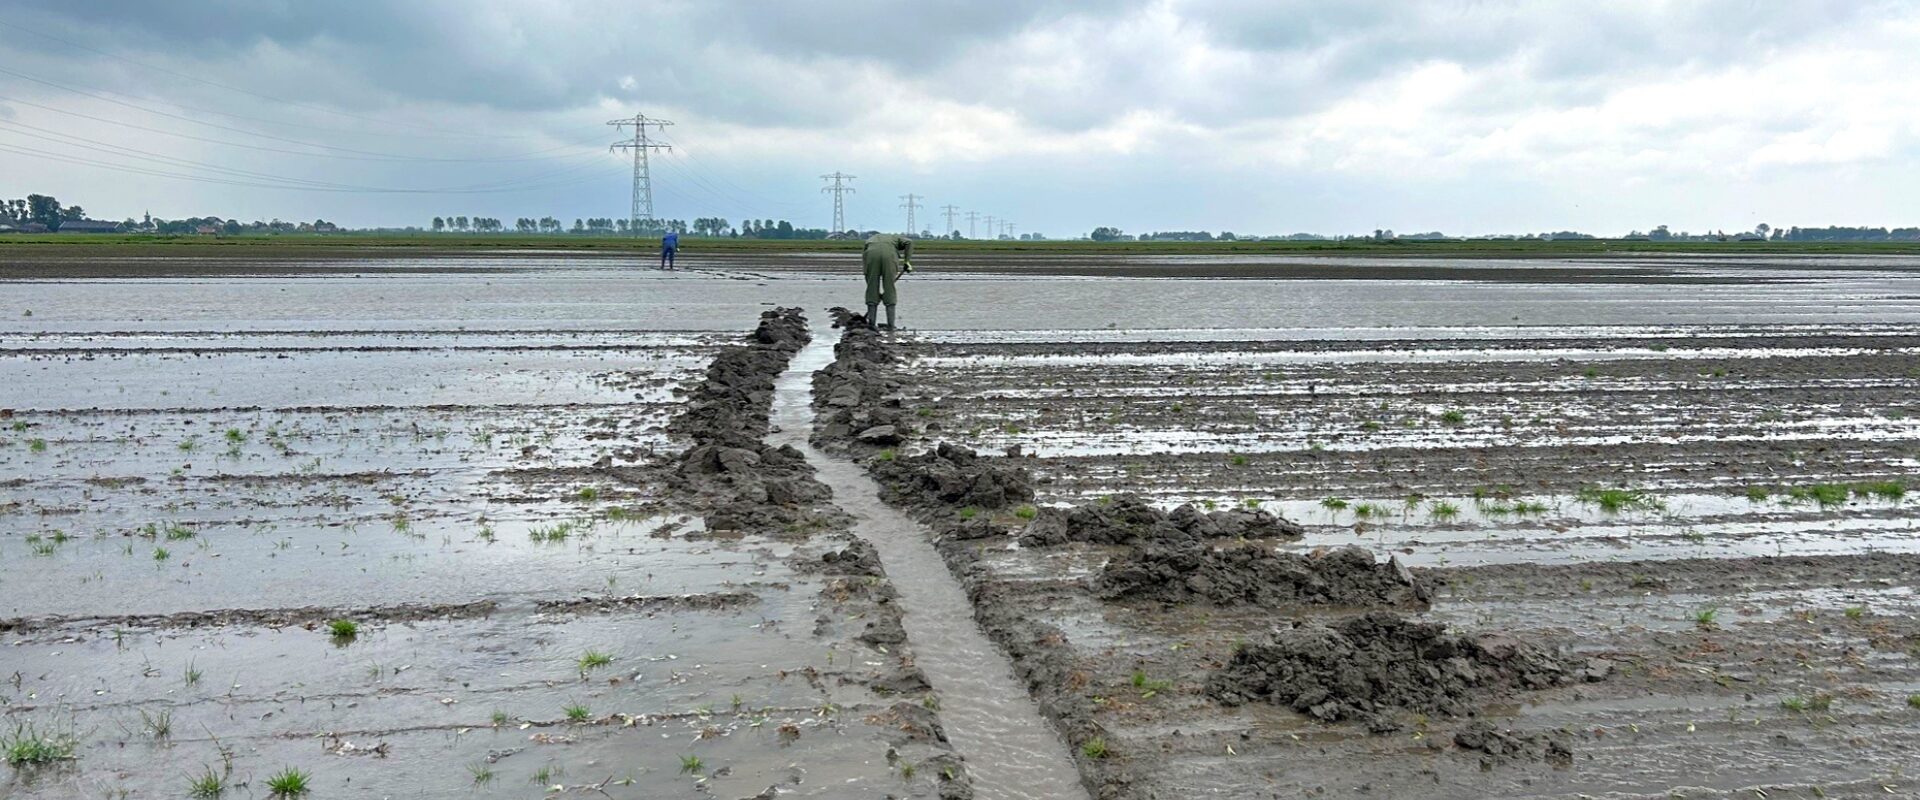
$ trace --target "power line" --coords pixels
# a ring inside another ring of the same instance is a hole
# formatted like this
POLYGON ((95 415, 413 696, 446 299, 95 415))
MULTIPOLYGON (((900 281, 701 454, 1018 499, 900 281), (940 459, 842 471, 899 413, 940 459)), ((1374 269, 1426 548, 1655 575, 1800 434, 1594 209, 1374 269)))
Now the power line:
POLYGON ((373 123, 432 131, 443 134, 449 138, 467 138, 489 140, 504 138, 540 138, 529 136, 504 136, 488 133, 475 133, 468 131, 457 131, 431 126, 398 122, 360 115, 318 105, 265 94, 139 61, 125 56, 91 47, 5 20, 0 18, 0 27, 6 27, 85 51, 115 59, 141 68, 150 72, 158 72, 202 84, 274 102, 373 123))
POLYGON ((822 175, 821 179, 832 181, 831 185, 822 188, 821 192, 833 194, 833 228, 831 233, 839 233, 845 231, 843 195, 857 191, 850 186, 844 185, 842 181, 851 181, 856 177, 852 175, 846 175, 837 171, 828 175, 822 175))
POLYGON ((957 230, 955 226, 955 217, 959 207, 949 204, 942 207, 947 224, 942 236, 949 234, 957 230))
MULTIPOLYGON (((466 163, 497 161, 535 160, 557 157, 543 155, 579 145, 566 145, 532 153, 503 158, 424 157, 356 149, 267 134, 155 109, 0 67, 0 74, 6 74, 112 104, 175 120, 273 141, 347 154, 314 153, 261 146, 195 136, 67 110, 9 97, 0 97, 7 101, 54 112, 176 137, 229 146, 312 157, 344 158, 362 160, 466 163)), ((184 110, 228 116, 256 121, 250 118, 181 106, 184 110)))
POLYGON ((922 197, 920 196, 910 193, 900 197, 904 201, 900 207, 906 209, 907 228, 906 233, 910 235, 916 233, 915 214, 917 209, 922 206, 916 201, 922 197))
POLYGON ((637 113, 633 118, 613 120, 605 124, 612 126, 633 126, 634 138, 613 143, 609 149, 626 148, 633 150, 633 185, 629 229, 634 235, 639 235, 643 219, 649 231, 655 227, 654 210, 648 158, 649 151, 655 149, 670 149, 670 145, 649 141, 647 130, 648 126, 661 127, 673 125, 670 121, 649 118, 637 113))

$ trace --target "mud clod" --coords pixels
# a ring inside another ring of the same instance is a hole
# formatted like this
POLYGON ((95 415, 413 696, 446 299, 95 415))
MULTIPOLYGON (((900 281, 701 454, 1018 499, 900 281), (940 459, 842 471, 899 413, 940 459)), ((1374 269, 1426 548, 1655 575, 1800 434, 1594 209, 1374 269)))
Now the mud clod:
POLYGON ((1104 600, 1143 599, 1172 603, 1209 602, 1218 605, 1292 606, 1297 605, 1393 606, 1425 607, 1430 601, 1426 586, 1394 558, 1381 562, 1360 546, 1349 546, 1304 555, 1277 551, 1265 543, 1217 547, 1196 540, 1158 540, 1134 547, 1110 562, 1092 581, 1092 590, 1104 600))
POLYGON ((1505 761, 1540 759, 1560 767, 1571 763, 1573 754, 1571 736, 1564 731, 1533 733, 1502 729, 1485 720, 1477 720, 1469 723, 1454 734, 1453 741, 1458 748, 1482 753, 1482 767, 1489 769, 1505 761))
POLYGON ((1400 712, 1434 713, 1462 717, 1475 715, 1484 699, 1520 690, 1538 690, 1577 682, 1593 676, 1587 665, 1502 634, 1461 635, 1449 633, 1443 624, 1415 621, 1393 612, 1376 611, 1328 624, 1310 620, 1276 632, 1270 642, 1245 646, 1207 680, 1206 693, 1226 706, 1261 701, 1279 704, 1324 721, 1363 719, 1376 729, 1392 729, 1391 716, 1400 712))
POLYGON ((1304 529, 1295 523, 1262 510, 1239 509, 1205 512, 1191 504, 1184 504, 1169 512, 1163 511, 1131 492, 1105 502, 1080 505, 1070 509, 1042 508, 1019 538, 1023 546, 1045 546, 1076 542, 1116 545, 1141 543, 1145 541, 1170 541, 1227 538, 1294 538, 1304 535, 1304 529))
POLYGON ((920 510, 971 507, 984 510, 998 510, 1034 499, 1033 478, 1025 468, 1011 465, 999 459, 980 456, 967 447, 943 442, 931 450, 917 455, 871 462, 870 471, 886 490, 886 500, 897 505, 920 510))

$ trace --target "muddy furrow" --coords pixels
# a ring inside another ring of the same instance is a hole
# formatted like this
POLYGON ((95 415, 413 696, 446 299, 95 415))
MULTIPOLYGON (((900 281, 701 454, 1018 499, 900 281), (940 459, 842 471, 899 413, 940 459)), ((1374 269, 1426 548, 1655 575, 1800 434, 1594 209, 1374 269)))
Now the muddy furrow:
POLYGON ((851 464, 815 448, 838 440, 825 432, 840 429, 813 414, 821 378, 813 369, 835 363, 826 348, 817 344, 782 380, 777 439, 806 449, 823 480, 834 487, 838 505, 854 514, 854 533, 871 542, 901 591, 900 604, 906 607, 906 633, 922 656, 921 665, 942 697, 942 716, 950 722, 957 746, 967 754, 980 796, 1015 800, 1085 796, 1060 742, 1016 682, 1017 663, 1011 667, 982 630, 957 621, 970 617, 969 601, 928 544, 925 530, 911 518, 878 501, 881 489, 851 464))

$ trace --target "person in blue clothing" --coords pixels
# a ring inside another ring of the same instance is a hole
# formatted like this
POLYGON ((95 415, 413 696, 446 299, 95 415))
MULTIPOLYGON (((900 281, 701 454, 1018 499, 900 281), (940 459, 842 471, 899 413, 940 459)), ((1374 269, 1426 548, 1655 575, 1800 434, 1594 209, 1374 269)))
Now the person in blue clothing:
POLYGON ((678 247, 678 233, 669 231, 662 238, 660 259, 661 269, 675 269, 675 259, 678 247))

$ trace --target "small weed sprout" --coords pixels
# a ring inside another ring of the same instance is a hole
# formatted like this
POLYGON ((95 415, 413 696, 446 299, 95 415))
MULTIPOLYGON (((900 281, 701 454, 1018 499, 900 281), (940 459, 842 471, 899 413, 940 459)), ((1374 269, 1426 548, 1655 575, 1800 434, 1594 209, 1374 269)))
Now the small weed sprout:
POLYGON ((35 453, 44 453, 48 448, 46 441, 40 438, 33 438, 28 441, 28 447, 30 452, 35 453))
POLYGON ((587 486, 579 489, 576 494, 577 498, 583 502, 593 502, 598 500, 600 496, 600 492, 598 488, 594 486, 587 486))
POLYGON ((1037 509, 1031 505, 1021 505, 1014 511, 1014 515, 1021 520, 1034 520, 1037 516, 1037 509))
POLYGON ((1452 426, 1456 426, 1464 424, 1466 420, 1466 414, 1462 411, 1458 409, 1448 409, 1441 414, 1440 418, 1443 423, 1452 426))
POLYGON ((141 720, 141 730, 155 740, 165 740, 171 738, 172 726, 172 713, 169 709, 152 712, 140 708, 139 713, 141 720))
POLYGON ((156 547, 153 551, 152 556, 155 561, 166 561, 171 557, 171 553, 166 548, 160 547, 156 547))
POLYGON ((210 766, 205 766, 200 774, 189 778, 188 787, 188 796, 202 800, 210 800, 221 797, 227 789, 227 776, 216 771, 210 766))
POLYGON ((876 459, 880 461, 887 462, 893 461, 897 458, 897 454, 895 450, 891 449, 883 449, 876 455, 876 459))
POLYGON ((1701 628, 1714 628, 1717 624, 1718 608, 1711 607, 1701 609, 1694 614, 1693 619, 1697 626, 1701 628))
POLYGON ((1108 757, 1110 753, 1106 740, 1099 735, 1084 742, 1081 747, 1082 754, 1090 759, 1103 759, 1108 757))
POLYGON ((494 727, 501 727, 510 722, 510 716, 503 710, 494 710, 491 714, 490 721, 494 727))
POLYGON ((1150 679, 1144 671, 1136 670, 1131 675, 1131 683, 1139 692, 1141 698, 1146 699, 1168 690, 1172 687, 1172 681, 1163 679, 1150 679))
POLYGON ((698 774, 702 772, 705 766, 703 760, 697 755, 688 754, 680 757, 681 771, 685 773, 698 774))
POLYGON ((609 666, 612 662, 613 658, 611 654, 602 651, 588 650, 578 658, 578 667, 583 676, 592 670, 609 666))
POLYGON ((958 513, 959 518, 963 520, 970 520, 976 517, 979 513, 978 507, 969 506, 961 509, 958 513))
POLYGON ((310 774, 293 767, 287 767, 267 778, 267 783, 271 797, 287 798, 305 796, 310 790, 310 774))
POLYGON ((561 522, 550 526, 536 527, 529 530, 529 536, 533 542, 546 542, 553 543, 562 542, 568 539, 574 531, 574 525, 569 522, 561 522))
POLYGON ((473 786, 485 786, 491 784, 496 775, 490 764, 482 762, 470 765, 468 769, 472 777, 473 786))
POLYGON ((29 722, 15 726, 11 734, 0 736, 0 752, 8 765, 14 767, 33 766, 74 759, 78 743, 76 738, 70 734, 58 731, 43 732, 29 722))
POLYGON ((190 661, 183 674, 183 680, 184 686, 190 688, 198 684, 202 677, 201 671, 197 669, 196 663, 190 661))
POLYGON ((571 722, 582 723, 591 719, 591 712, 587 706, 580 704, 573 704, 565 707, 564 711, 566 719, 571 722))
POLYGON ((1763 502, 1768 500, 1772 493, 1767 487, 1756 485, 1746 487, 1745 494, 1746 498, 1751 502, 1763 502))
POLYGON ((328 631, 335 640, 351 640, 357 637, 359 630, 359 626, 357 622, 347 619, 336 619, 328 622, 328 631))
POLYGON ((1916 693, 1914 694, 1909 694, 1906 699, 1907 705, 1911 708, 1920 709, 1920 693, 1916 693))
POLYGON ((1659 511, 1664 509, 1664 504, 1657 498, 1642 490, 1621 488, 1607 488, 1587 487, 1578 491, 1575 498, 1582 502, 1596 506, 1608 513, 1616 513, 1629 510, 1659 511))
POLYGON ((1436 501, 1429 506, 1429 514, 1436 520, 1449 520, 1457 517, 1461 511, 1458 505, 1447 501, 1436 501))
POLYGON ((1845 608, 1843 613, 1846 618, 1850 620, 1859 620, 1865 617, 1868 609, 1864 606, 1854 606, 1845 608))

